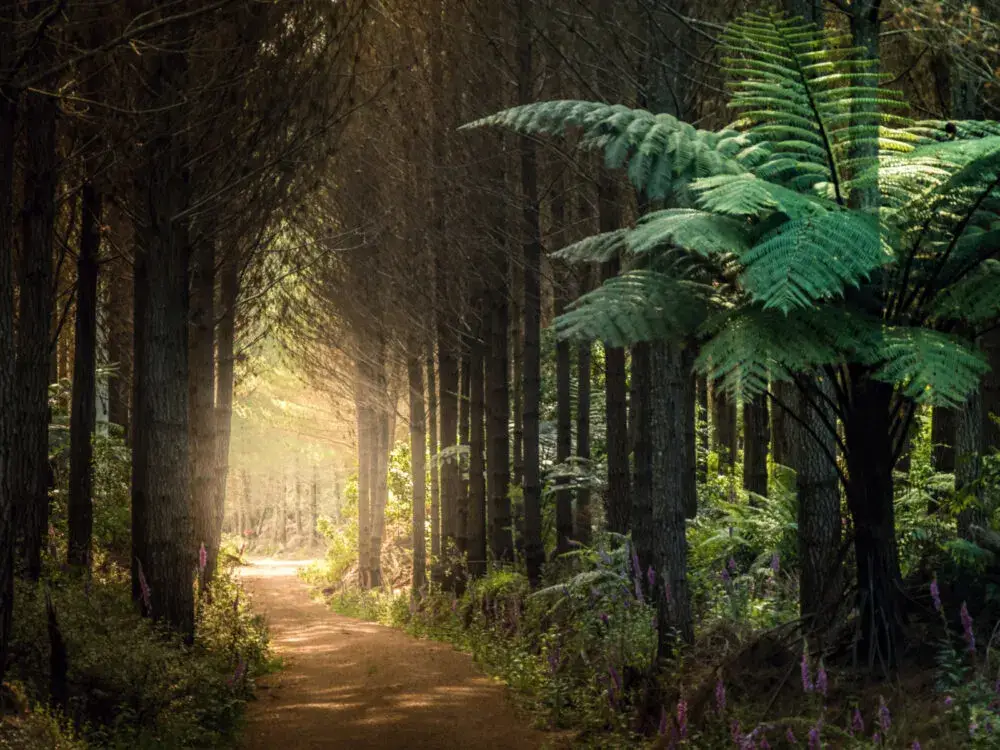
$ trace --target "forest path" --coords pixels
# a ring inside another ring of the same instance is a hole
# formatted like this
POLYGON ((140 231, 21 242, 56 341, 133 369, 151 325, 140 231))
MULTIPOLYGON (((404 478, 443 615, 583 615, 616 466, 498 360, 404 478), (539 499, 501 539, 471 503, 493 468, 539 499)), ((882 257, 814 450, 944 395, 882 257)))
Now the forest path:
POLYGON ((258 700, 250 704, 244 750, 307 750, 345 748, 392 750, 463 750, 480 747, 509 749, 553 747, 556 736, 531 729, 506 701, 502 685, 478 673, 470 657, 445 644, 415 639, 397 630, 340 616, 310 597, 308 587, 296 576, 296 569, 309 561, 254 560, 242 573, 258 608, 267 617, 275 652, 284 659, 284 670, 263 680, 258 700))

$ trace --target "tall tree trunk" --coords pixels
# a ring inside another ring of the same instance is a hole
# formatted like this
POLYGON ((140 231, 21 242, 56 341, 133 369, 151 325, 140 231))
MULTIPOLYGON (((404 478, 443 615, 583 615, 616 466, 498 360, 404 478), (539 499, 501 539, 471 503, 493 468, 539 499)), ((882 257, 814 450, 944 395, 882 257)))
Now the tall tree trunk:
POLYGON ((707 378, 699 375, 696 379, 696 427, 697 431, 696 456, 696 471, 697 481, 704 483, 708 477, 708 465, 707 460, 710 449, 710 438, 709 399, 707 378))
MULTIPOLYGON (((375 456, 373 462, 371 541, 370 557, 371 573, 371 586, 377 588, 383 585, 381 565, 381 556, 385 525, 385 516, 388 494, 388 467, 391 448, 389 407, 386 403, 385 376, 379 375, 379 391, 380 405, 375 414, 375 456)), ((384 364, 380 363, 379 367, 384 374, 384 364)))
POLYGON ((486 573, 487 551, 486 526, 486 467, 484 461, 484 418, 485 414, 484 391, 484 344, 478 333, 486 328, 485 321, 479 324, 480 330, 470 343, 470 386, 469 485, 468 496, 467 549, 469 572, 472 577, 480 577, 486 573))
POLYGON ((369 549, 371 533, 371 463, 373 456, 373 428, 370 407, 367 403, 366 389, 368 384, 364 367, 359 363, 355 397, 357 417, 358 478, 357 483, 359 570, 359 585, 364 588, 369 587, 371 567, 369 549))
POLYGON ((760 395, 744 403, 744 448, 743 485, 746 490, 760 496, 766 496, 768 491, 767 457, 770 438, 769 419, 766 395, 760 395))
POLYGON ((102 196, 89 181, 82 186, 80 244, 77 266, 77 286, 74 367, 70 432, 70 470, 67 505, 68 525, 68 564, 84 568, 90 568, 93 523, 92 487, 93 481, 93 438, 96 416, 96 375, 98 288, 98 277, 102 196))
POLYGON ((983 496, 982 483, 978 481, 981 473, 981 459, 984 449, 984 430, 982 389, 976 389, 957 415, 955 454, 956 452, 955 488, 961 499, 962 507, 957 519, 957 532, 961 538, 972 539, 971 527, 985 525, 987 517, 983 504, 983 496))
MULTIPOLYGON (((491 290, 490 301, 489 337, 485 377, 486 399, 486 427, 489 509, 488 518, 490 550, 493 558, 498 564, 513 561, 513 538, 510 496, 510 415, 508 353, 508 303, 506 290, 491 290)), ((505 261, 505 246, 500 243, 494 257, 494 270, 500 269, 505 261)))
POLYGON ((211 534, 206 574, 210 577, 214 574, 218 552, 221 541, 221 520, 225 505, 230 464, 230 451, 235 373, 236 318, 240 285, 238 256, 229 252, 223 263, 221 270, 220 297, 221 314, 218 322, 217 339, 217 372, 215 402, 215 469, 212 506, 215 513, 211 534))
POLYGON ((320 538, 318 528, 319 477, 319 471, 317 463, 313 463, 312 470, 312 476, 310 500, 310 526, 309 541, 310 545, 314 545, 318 543, 320 538))
MULTIPOLYGON (((523 392, 524 342, 524 274, 522 264, 515 253, 510 254, 510 270, 512 297, 512 306, 509 312, 509 335, 511 350, 511 366, 510 381, 512 388, 512 415, 513 419, 512 472, 511 481, 516 488, 522 486, 524 479, 523 392)), ((523 539, 517 539, 519 547, 523 544, 523 539)))
POLYGON ((861 632, 859 647, 871 666, 878 663, 892 668, 897 662, 906 621, 902 583, 895 533, 890 407, 893 391, 891 386, 871 380, 862 372, 853 367, 850 400, 851 407, 845 416, 844 426, 848 480, 847 499, 854 527, 858 598, 861 632))
MULTIPOLYGON (((607 463, 607 487, 605 501, 605 517, 608 530, 625 534, 629 529, 631 510, 629 487, 629 453, 627 419, 627 379, 625 349, 606 346, 604 350, 605 372, 607 463)), ((619 228, 620 216, 615 199, 616 191, 609 177, 602 175, 598 181, 599 231, 606 232, 619 228)), ((603 280, 617 275, 619 266, 618 260, 606 263, 603 269, 603 280)))
MULTIPOLYGON (((14 149, 16 134, 17 96, 11 87, 0 85, 0 685, 4 681, 13 612, 14 554, 15 543, 14 526, 13 488, 10 482, 13 424, 17 396, 14 384, 14 345, 13 242, 14 230, 13 203, 14 149)), ((4 0, 0 5, 0 68, 5 68, 14 49, 11 30, 13 17, 18 8, 15 0, 4 0)))
POLYGON ((48 390, 52 354, 51 327, 53 316, 53 244, 55 213, 56 171, 56 128, 57 106, 53 98, 39 94, 28 94, 26 101, 26 130, 21 260, 19 277, 20 287, 17 335, 16 381, 20 389, 18 416, 11 448, 14 453, 12 478, 20 504, 20 524, 23 573, 29 580, 37 580, 41 572, 41 553, 48 522, 49 485, 48 438, 49 411, 48 390))
MULTIPOLYGON (((572 435, 573 425, 571 380, 572 357, 571 342, 560 338, 556 343, 556 397, 557 403, 556 462, 564 466, 572 454, 572 435)), ((573 494, 567 486, 569 479, 564 477, 557 480, 558 486, 555 496, 556 556, 569 551, 574 529, 573 494)), ((553 243, 560 248, 565 244, 566 211, 565 196, 566 187, 564 178, 560 176, 555 187, 551 205, 553 227, 553 243)), ((563 314, 570 301, 569 297, 571 281, 570 271, 564 266, 559 266, 556 274, 555 314, 563 314)))
POLYGON ((283 470, 281 475, 278 502, 278 520, 277 529, 278 537, 277 542, 284 548, 287 543, 288 510, 287 506, 288 484, 287 471, 283 470))
POLYGON ((655 341, 650 347, 650 362, 648 426, 652 459, 651 496, 653 500, 651 532, 656 573, 655 598, 658 614, 658 661, 665 661, 671 652, 671 641, 675 633, 686 642, 693 641, 693 626, 687 575, 686 517, 688 508, 697 501, 685 496, 694 491, 694 481, 684 481, 689 474, 693 477, 694 465, 690 463, 690 452, 685 449, 684 442, 694 437, 688 427, 693 415, 694 393, 690 387, 693 352, 692 347, 655 341))
POLYGON ((425 519, 426 501, 426 419, 424 411, 424 382, 422 365, 419 356, 413 355, 408 359, 407 366, 409 393, 409 411, 411 467, 413 490, 412 538, 413 550, 412 588, 414 593, 421 591, 426 585, 426 523, 425 519))
POLYGON ((216 266, 215 239, 211 236, 202 236, 195 244, 191 270, 191 322, 189 334, 189 372, 191 495, 195 547, 205 546, 207 558, 212 558, 211 570, 207 564, 203 579, 207 581, 214 572, 217 549, 213 549, 214 530, 217 516, 214 506, 219 497, 216 492, 217 460, 215 397, 215 288, 216 266))
MULTIPOLYGON (((441 554, 447 562, 445 574, 452 581, 451 563, 457 548, 457 510, 460 485, 460 470, 458 458, 458 400, 459 378, 458 363, 452 351, 453 337, 448 323, 442 315, 438 325, 438 360, 440 421, 439 448, 441 457, 440 470, 441 554)), ((447 290, 439 290, 439 299, 448 299, 447 290)))
POLYGON ((712 414, 713 430, 715 438, 715 450, 718 455, 720 474, 730 470, 735 465, 737 446, 737 412, 736 403, 721 387, 713 386, 712 399, 712 414))
POLYGON ((432 576, 441 571, 441 533, 439 469, 440 465, 438 435, 438 425, 437 392, 435 372, 435 364, 432 344, 431 353, 426 362, 427 376, 427 390, 428 448, 430 460, 431 522, 431 553, 433 562, 432 576))
POLYGON ((841 600, 843 577, 840 561, 841 529, 841 512, 839 476, 830 456, 836 456, 837 444, 829 425, 836 425, 836 416, 821 397, 834 398, 834 389, 828 375, 816 379, 808 399, 800 394, 801 415, 809 430, 796 423, 789 424, 797 450, 794 462, 797 469, 798 517, 798 535, 800 566, 800 615, 809 621, 808 629, 822 640, 825 631, 831 624, 841 600))
POLYGON ((796 426, 793 414, 798 413, 799 403, 799 395, 797 387, 792 383, 785 381, 772 381, 771 390, 778 403, 786 406, 787 410, 776 404, 771 410, 771 431, 773 458, 775 464, 795 469, 795 434, 796 426))
POLYGON ((304 534, 303 515, 303 502, 302 483, 300 459, 298 454, 296 454, 295 467, 295 513, 296 533, 300 541, 300 545, 304 534))
MULTIPOLYGON (((576 455, 583 464, 588 464, 590 459, 590 428, 592 351, 590 341, 577 345, 577 396, 576 455)), ((592 531, 591 500, 591 492, 589 487, 581 487, 577 490, 574 512, 574 536, 581 544, 590 544, 592 531)))
POLYGON ((463 336, 461 363, 459 409, 459 443, 461 450, 459 457, 459 488, 456 512, 456 538, 458 550, 463 554, 468 553, 468 530, 470 509, 469 484, 465 477, 468 459, 463 457, 468 454, 470 443, 470 412, 471 362, 470 347, 473 345, 469 335, 463 336))
POLYGON ((652 483, 653 479, 653 458, 650 439, 650 397, 651 379, 650 346, 647 342, 633 345, 631 353, 631 365, 632 387, 630 403, 629 426, 633 437, 634 469, 632 489, 631 523, 632 537, 643 570, 655 563, 654 544, 652 483))
MULTIPOLYGON (((540 346, 541 301, 540 292, 541 234, 539 207, 536 147, 532 139, 523 136, 520 140, 524 246, 524 340, 523 403, 524 477, 525 557, 529 580, 535 585, 540 579, 544 555, 541 531, 541 489, 539 437, 541 369, 540 346)), ((530 0, 518 0, 518 85, 519 101, 523 104, 532 101, 533 50, 532 43, 533 23, 530 0)))

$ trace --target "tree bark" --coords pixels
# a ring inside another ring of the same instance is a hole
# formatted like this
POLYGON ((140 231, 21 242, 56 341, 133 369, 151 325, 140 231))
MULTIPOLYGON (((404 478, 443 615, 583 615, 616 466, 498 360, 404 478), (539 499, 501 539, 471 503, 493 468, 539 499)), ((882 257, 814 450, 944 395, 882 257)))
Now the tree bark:
POLYGON ((648 426, 652 459, 651 487, 652 507, 651 535, 656 570, 655 597, 658 615, 658 661, 663 662, 670 656, 674 632, 685 642, 693 642, 693 626, 687 575, 686 517, 689 506, 696 502, 686 495, 694 491, 694 483, 684 478, 695 471, 684 443, 694 437, 688 426, 693 410, 693 391, 690 387, 693 350, 687 346, 655 341, 650 346, 650 361, 648 426))
POLYGON ((220 297, 221 313, 218 324, 217 337, 217 373, 215 403, 215 475, 213 485, 213 509, 215 513, 208 551, 208 564, 206 572, 209 577, 214 573, 221 539, 221 526, 227 492, 230 463, 230 451, 235 373, 236 319, 240 286, 239 259, 233 252, 226 257, 221 270, 220 297))
MULTIPOLYGON (((540 338, 541 306, 540 287, 541 239, 536 148, 533 140, 523 136, 520 140, 524 245, 524 312, 523 427, 524 475, 523 484, 525 531, 525 555, 528 577, 532 584, 537 584, 540 579, 544 555, 541 531, 541 487, 539 441, 540 395, 541 377, 540 338)), ((528 103, 533 99, 532 86, 533 60, 532 40, 533 26, 530 0, 518 0, 518 90, 520 103, 528 103)))
POLYGON ((12 449, 14 454, 12 479, 20 507, 18 527, 21 534, 22 574, 30 580, 37 580, 41 572, 41 552, 48 524, 50 469, 48 458, 48 434, 49 416, 48 391, 52 352, 51 335, 54 301, 53 288, 53 247, 56 183, 56 129, 57 105, 53 98, 40 94, 27 94, 25 120, 30 125, 25 131, 24 201, 22 213, 22 238, 17 336, 16 379, 20 392, 12 449))
POLYGON ((836 417, 819 394, 834 398, 833 382, 825 375, 816 379, 813 391, 809 395, 810 405, 805 397, 800 395, 801 413, 804 421, 819 440, 797 423, 790 425, 794 444, 798 446, 795 462, 797 469, 798 514, 800 573, 800 615, 809 621, 810 630, 822 640, 823 634, 833 621, 836 608, 840 605, 843 582, 843 576, 839 559, 841 540, 841 511, 839 479, 836 467, 830 460, 830 455, 836 455, 837 447, 835 437, 826 424, 836 424, 836 417))
POLYGON ((320 539, 318 528, 318 512, 319 490, 319 472, 317 464, 313 462, 310 502, 310 515, 311 523, 309 537, 309 543, 313 545, 317 544, 320 539))
POLYGON ((92 488, 93 482, 93 436, 96 418, 96 374, 99 253, 102 197, 89 181, 82 186, 80 244, 77 266, 77 286, 74 367, 70 432, 70 470, 67 505, 68 523, 68 564, 89 569, 91 561, 93 522, 92 488))
MULTIPOLYGON (((508 355, 508 302, 505 290, 493 290, 490 297, 491 303, 489 327, 489 350, 487 354, 485 378, 486 398, 486 427, 489 510, 488 518, 490 549, 493 559, 499 563, 511 562, 513 558, 513 538, 510 497, 510 415, 508 355)), ((505 249, 501 244, 494 259, 494 268, 505 262, 505 249)))
POLYGON ((710 431, 708 381, 704 376, 697 376, 696 381, 696 390, 697 394, 696 413, 697 442, 696 447, 696 471, 697 481, 704 483, 708 478, 708 454, 710 450, 710 431))
POLYGON ((767 401, 767 396, 762 394, 744 403, 744 449, 743 482, 744 489, 761 497, 766 497, 768 492, 767 458, 770 435, 767 401))
POLYGON ((193 254, 191 270, 191 323, 189 333, 189 374, 191 489, 192 513, 196 548, 204 544, 207 559, 211 558, 211 567, 207 563, 203 576, 207 582, 214 573, 217 550, 212 548, 217 514, 214 505, 219 498, 216 492, 217 450, 215 400, 215 303, 216 259, 214 237, 203 236, 197 241, 193 254))
POLYGON ((718 455, 720 475, 735 466, 737 447, 737 411, 735 401, 720 387, 713 387, 712 398, 712 417, 715 440, 714 448, 718 455))
MULTIPOLYGON (((17 110, 17 96, 12 88, 0 85, 0 685, 4 680, 12 621, 14 590, 14 497, 10 477, 12 453, 11 447, 16 398, 14 383, 14 317, 13 268, 14 246, 13 188, 17 110)), ((9 22, 17 10, 15 0, 5 0, 0 5, 0 15, 7 26, 0 24, 0 69, 8 64, 13 48, 9 22)))
POLYGON ((962 507, 957 518, 957 531, 959 536, 965 539, 972 539, 971 531, 973 526, 982 526, 986 524, 987 518, 983 503, 982 483, 978 481, 981 473, 982 456, 984 449, 983 389, 976 389, 957 415, 955 448, 956 457, 955 480, 955 488, 960 498, 962 507))
MULTIPOLYGON (((605 501, 605 516, 607 528, 611 531, 624 534, 629 530, 631 507, 629 488, 629 455, 627 413, 627 374, 624 348, 604 347, 605 370, 607 465, 607 487, 605 501)), ((602 175, 598 181, 598 198, 599 226, 601 233, 619 228, 620 216, 615 200, 615 189, 609 177, 602 175)), ((619 268, 618 260, 606 263, 602 270, 603 281, 617 275, 619 268)))
POLYGON ((895 533, 892 466, 893 462, 890 426, 890 407, 893 391, 891 386, 871 380, 853 367, 849 408, 845 416, 846 463, 848 476, 847 499, 854 527, 858 598, 861 629, 860 649, 867 657, 870 668, 877 662, 890 669, 897 663, 906 621, 904 599, 895 533))
POLYGON ((358 478, 357 483, 359 570, 359 585, 366 589, 370 584, 370 560, 369 549, 371 533, 371 470, 370 465, 373 454, 373 428, 370 408, 367 402, 365 368, 359 363, 355 396, 357 417, 358 478))
POLYGON ((469 485, 468 496, 467 551, 469 572, 472 577, 480 577, 486 573, 487 553, 486 526, 486 469, 484 461, 484 347, 481 337, 476 335, 470 344, 470 388, 469 485))
MULTIPOLYGON (((458 363, 452 351, 453 337, 448 323, 442 315, 438 325, 438 358, 440 426, 439 449, 441 457, 440 470, 441 553, 446 563, 445 575, 452 581, 451 563, 457 548, 457 510, 460 485, 460 474, 458 458, 458 400, 459 378, 458 363)), ((439 290, 439 299, 448 299, 447 290, 439 290)))
POLYGON ((457 547, 460 553, 467 554, 468 546, 470 505, 469 490, 469 482, 465 478, 465 470, 469 465, 469 459, 465 457, 470 449, 470 417, 471 361, 470 348, 472 347, 471 336, 463 336, 460 371, 459 422, 459 443, 461 451, 458 457, 459 463, 459 488, 456 512, 456 535, 457 547))
POLYGON ((390 433, 390 418, 389 407, 385 398, 386 390, 385 386, 384 363, 379 363, 382 373, 379 377, 379 397, 381 402, 375 413, 375 456, 373 461, 371 541, 370 556, 371 575, 370 584, 374 589, 383 586, 381 563, 381 556, 385 525, 385 515, 388 496, 388 473, 389 455, 392 449, 390 433))
POLYGON ((424 411, 424 383, 421 359, 415 355, 408 359, 407 366, 409 393, 410 442, 413 497, 412 534, 413 554, 412 588, 414 593, 421 591, 426 585, 426 523, 425 519, 426 501, 426 419, 424 411))
POLYGON ((629 426, 632 433, 634 460, 634 476, 632 486, 631 526, 633 539, 640 562, 644 570, 655 561, 654 544, 652 482, 653 478, 653 456, 651 448, 650 418, 651 359, 650 344, 641 343, 632 347, 631 360, 632 389, 630 402, 629 426))
MULTIPOLYGON (((576 433, 576 455, 583 465, 589 465, 590 457, 590 428, 592 352, 590 341, 577 345, 577 410, 576 433)), ((589 487, 580 487, 576 493, 573 524, 575 538, 582 544, 589 544, 592 536, 591 492, 589 487)))
POLYGON ((792 414, 797 413, 799 402, 798 388, 792 383, 785 381, 772 381, 771 390, 778 402, 788 407, 788 410, 777 406, 771 410, 771 433, 774 464, 795 469, 795 444, 794 435, 796 427, 792 414))
POLYGON ((435 365, 432 345, 431 354, 426 361, 427 375, 427 392, 428 446, 430 465, 431 520, 431 551, 433 563, 432 574, 440 570, 441 560, 441 534, 439 468, 440 464, 438 440, 438 422, 437 393, 435 373, 435 365))

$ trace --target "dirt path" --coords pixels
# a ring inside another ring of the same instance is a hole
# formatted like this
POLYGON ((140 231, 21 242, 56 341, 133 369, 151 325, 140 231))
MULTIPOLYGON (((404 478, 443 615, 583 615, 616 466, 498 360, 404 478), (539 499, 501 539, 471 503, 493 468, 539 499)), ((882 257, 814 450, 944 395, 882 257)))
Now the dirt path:
POLYGON ((303 562, 259 560, 242 572, 260 610, 267 615, 276 652, 285 659, 285 670, 264 680, 259 700, 250 705, 245 750, 298 750, 348 748, 459 750, 483 747, 498 750, 553 747, 553 736, 530 728, 527 720, 517 715, 504 698, 504 686, 479 674, 470 658, 443 644, 414 639, 396 630, 339 616, 312 599, 294 571, 303 562))

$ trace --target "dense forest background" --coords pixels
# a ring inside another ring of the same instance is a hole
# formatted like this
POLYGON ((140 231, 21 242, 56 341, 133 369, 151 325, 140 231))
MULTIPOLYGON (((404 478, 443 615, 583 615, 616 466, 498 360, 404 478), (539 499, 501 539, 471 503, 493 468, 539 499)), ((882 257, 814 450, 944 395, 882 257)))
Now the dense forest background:
POLYGON ((994 746, 998 668, 989 637, 997 624, 1000 317, 1000 9, 961 0, 788 0, 782 5, 645 0, 367 2, 310 0, 0 1, 0 681, 9 700, 47 705, 86 742, 224 743, 268 658, 265 632, 232 576, 247 554, 323 557, 305 573, 336 609, 456 642, 506 679, 551 726, 575 730, 576 743, 710 747, 820 746, 994 746), (184 683, 214 708, 211 717, 148 728, 176 711, 178 653, 199 661, 184 683), (133 675, 170 661, 176 675, 140 690, 133 675), (114 620, 95 647, 95 622, 114 620))

